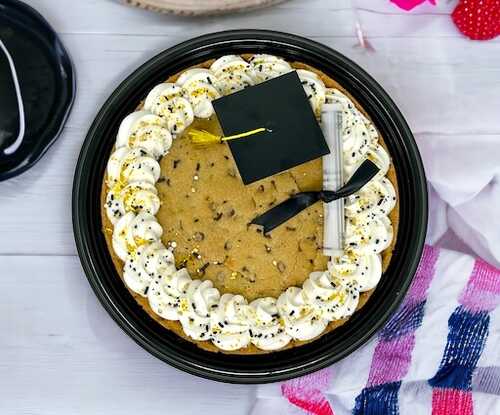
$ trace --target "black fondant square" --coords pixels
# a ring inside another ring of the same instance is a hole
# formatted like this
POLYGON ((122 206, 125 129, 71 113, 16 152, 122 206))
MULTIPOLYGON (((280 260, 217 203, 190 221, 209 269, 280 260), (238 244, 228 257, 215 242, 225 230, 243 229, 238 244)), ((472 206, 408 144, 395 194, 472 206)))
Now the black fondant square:
POLYGON ((227 141, 242 179, 245 185, 330 153, 328 147, 297 73, 294 71, 216 100, 213 105, 225 136, 241 133, 262 127, 269 131, 243 138, 227 141))

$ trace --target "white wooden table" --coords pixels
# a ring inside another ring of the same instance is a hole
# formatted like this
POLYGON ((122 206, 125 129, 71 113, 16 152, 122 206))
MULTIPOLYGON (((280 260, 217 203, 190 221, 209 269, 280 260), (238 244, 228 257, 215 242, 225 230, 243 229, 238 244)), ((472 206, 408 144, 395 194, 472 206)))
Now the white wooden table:
POLYGON ((251 408, 255 387, 227 385, 201 380, 172 368, 150 356, 123 333, 105 312, 94 296, 81 269, 73 240, 71 221, 71 189, 75 163, 88 126, 102 103, 122 79, 143 62, 162 50, 196 35, 232 28, 260 28, 290 31, 315 39, 337 49, 359 63, 385 87, 403 111, 418 140, 431 140, 450 135, 478 136, 500 134, 500 39, 484 43, 467 41, 456 31, 448 15, 456 1, 441 0, 438 8, 426 4, 409 15, 389 4, 388 0, 358 0, 358 19, 376 51, 372 53, 357 47, 354 26, 356 17, 348 0, 292 0, 277 7, 247 14, 196 19, 159 15, 127 7, 110 0, 30 0, 30 4, 40 11, 55 28, 73 57, 77 73, 78 95, 71 116, 60 139, 36 166, 21 176, 0 184, 0 288, 3 299, 0 304, 0 415, 116 414, 149 413, 178 414, 246 414, 251 408))

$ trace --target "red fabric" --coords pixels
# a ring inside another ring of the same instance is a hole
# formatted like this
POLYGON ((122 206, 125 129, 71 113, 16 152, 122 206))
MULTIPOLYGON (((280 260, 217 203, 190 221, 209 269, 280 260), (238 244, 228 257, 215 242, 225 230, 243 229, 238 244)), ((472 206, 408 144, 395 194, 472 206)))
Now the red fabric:
POLYGON ((432 415, 449 415, 453 414, 460 415, 473 415, 473 408, 472 393, 469 391, 464 391, 452 389, 437 388, 433 390, 432 399, 432 415))
POLYGON ((452 20, 460 31, 466 36, 474 40, 487 40, 492 39, 500 34, 500 0, 461 0, 455 9, 452 14, 452 20))

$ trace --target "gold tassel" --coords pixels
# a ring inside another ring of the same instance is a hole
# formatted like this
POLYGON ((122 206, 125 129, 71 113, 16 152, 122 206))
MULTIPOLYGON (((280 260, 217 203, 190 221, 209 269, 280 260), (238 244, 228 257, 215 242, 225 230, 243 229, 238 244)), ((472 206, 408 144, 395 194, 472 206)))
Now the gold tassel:
POLYGON ((205 130, 201 130, 191 129, 188 134, 190 135, 193 144, 202 146, 217 143, 222 143, 222 142, 249 136, 263 132, 271 132, 271 130, 264 128, 258 128, 253 130, 229 136, 219 136, 209 132, 205 130))

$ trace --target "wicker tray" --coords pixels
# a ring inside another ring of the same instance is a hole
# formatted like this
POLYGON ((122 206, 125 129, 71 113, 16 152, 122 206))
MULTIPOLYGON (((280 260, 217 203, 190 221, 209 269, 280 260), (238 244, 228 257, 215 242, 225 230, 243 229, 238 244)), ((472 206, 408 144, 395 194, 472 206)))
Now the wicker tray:
POLYGON ((226 13, 246 11, 265 7, 283 2, 284 0, 122 0, 127 4, 141 8, 158 12, 189 16, 222 14, 226 13))

